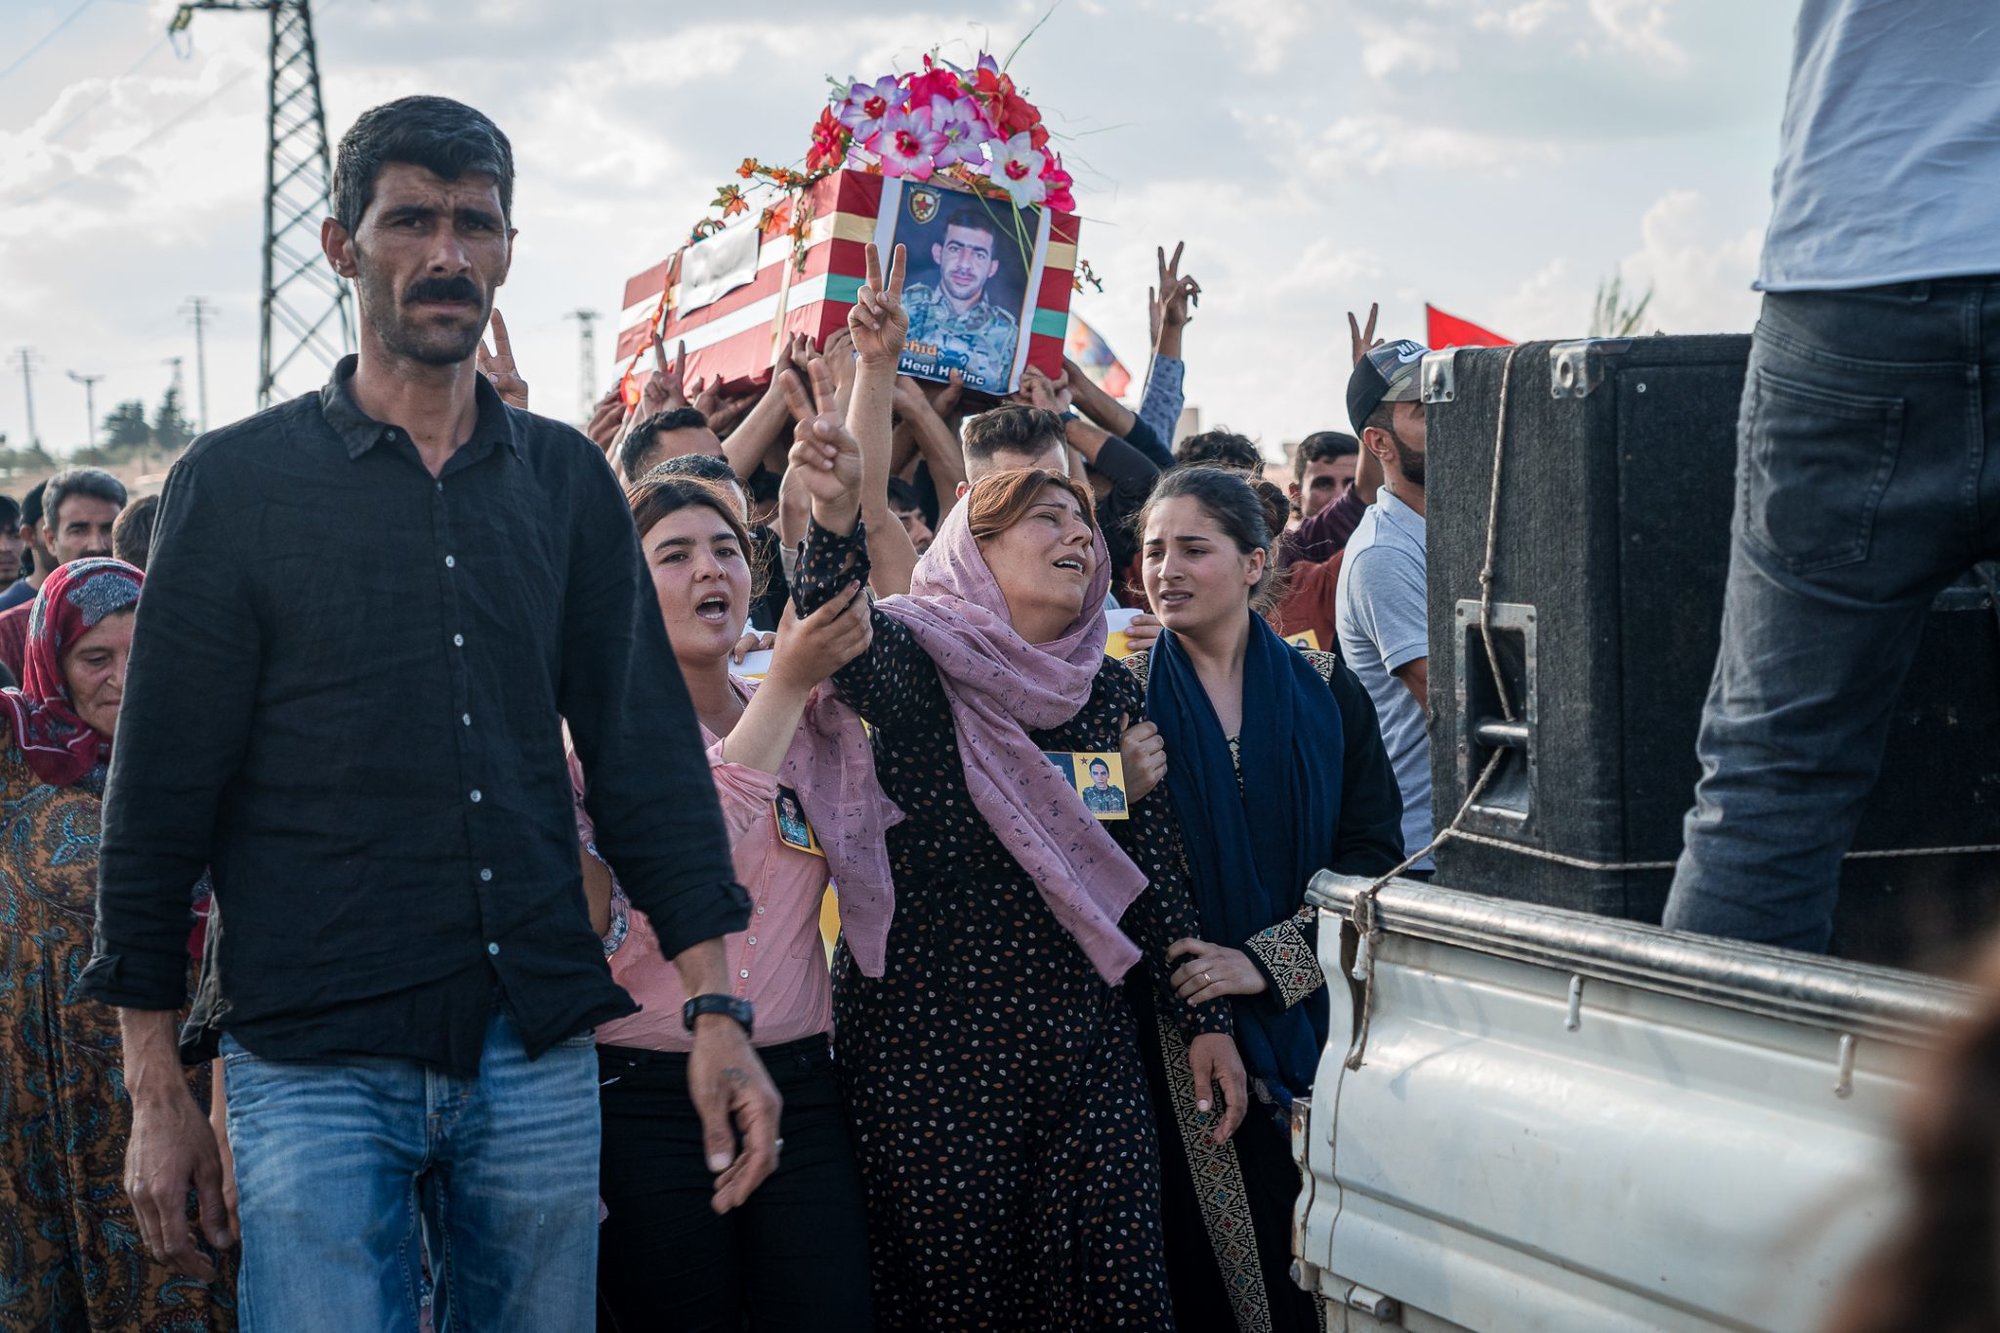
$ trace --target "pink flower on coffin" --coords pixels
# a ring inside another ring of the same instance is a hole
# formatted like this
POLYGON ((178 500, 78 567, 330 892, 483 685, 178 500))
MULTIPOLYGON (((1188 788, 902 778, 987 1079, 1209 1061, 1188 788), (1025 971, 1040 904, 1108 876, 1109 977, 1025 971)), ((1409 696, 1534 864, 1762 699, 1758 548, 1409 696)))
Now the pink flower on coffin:
POLYGON ((946 137, 931 126, 928 108, 920 110, 898 110, 890 112, 868 146, 880 157, 884 176, 907 176, 920 181, 928 180, 937 166, 936 156, 946 145, 946 137))
POLYGON ((1032 146, 1031 133, 1024 131, 1004 141, 996 140, 987 145, 992 160, 988 174, 993 183, 1004 189, 1017 208, 1043 203, 1048 193, 1048 186, 1041 176, 1047 160, 1046 155, 1032 146))
POLYGON ((1075 203, 1072 191, 1073 177, 1060 164, 1059 159, 1050 154, 1042 172, 1042 179, 1046 188, 1045 204, 1049 207, 1060 212, 1075 212, 1075 203))
POLYGON ((961 162, 984 166, 982 147, 996 135, 971 98, 949 100, 935 96, 929 105, 931 127, 944 139, 944 145, 935 155, 935 166, 941 169, 961 162))
POLYGON ((885 117, 894 109, 902 105, 904 96, 899 80, 893 76, 885 76, 871 84, 851 83, 846 100, 839 107, 836 114, 840 122, 850 128, 856 141, 867 138, 879 130, 885 117))
POLYGON ((977 69, 984 70, 996 76, 1000 74, 1001 70, 996 60, 990 53, 981 52, 976 65, 977 69))

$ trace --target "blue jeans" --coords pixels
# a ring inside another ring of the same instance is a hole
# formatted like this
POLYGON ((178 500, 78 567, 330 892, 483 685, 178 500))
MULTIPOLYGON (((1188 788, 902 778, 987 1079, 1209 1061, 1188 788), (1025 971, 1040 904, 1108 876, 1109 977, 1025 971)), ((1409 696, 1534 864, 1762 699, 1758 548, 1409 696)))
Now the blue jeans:
POLYGON ((514 1023, 502 1013, 489 1026, 478 1075, 463 1079, 402 1059, 360 1058, 306 1062, 261 1060, 226 1035, 222 1040, 228 1125, 239 1191, 242 1252, 237 1291, 244 1333, 417 1333, 423 1262, 432 1266, 437 1332, 588 1330, 594 1319, 599 1131, 594 1044, 587 1031, 528 1061, 514 1023))
POLYGON ((1820 952, 1830 940, 1841 866, 1877 776, 1898 691, 1914 659, 1928 606, 1938 592, 1976 562, 2000 552, 2000 419, 2000 278, 1920 282, 1857 290, 1766 295, 1753 343, 1739 421, 1738 485, 1721 645, 1697 743, 1701 773, 1664 919, 1669 927, 1820 952))

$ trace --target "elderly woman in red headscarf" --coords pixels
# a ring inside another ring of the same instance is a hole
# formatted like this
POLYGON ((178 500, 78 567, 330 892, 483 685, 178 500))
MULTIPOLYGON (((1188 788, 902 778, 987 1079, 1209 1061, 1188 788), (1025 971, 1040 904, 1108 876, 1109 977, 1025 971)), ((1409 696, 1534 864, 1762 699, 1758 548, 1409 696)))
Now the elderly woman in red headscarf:
POLYGON ((48 577, 31 612, 22 688, 0 696, 0 995, 0 1328, 41 1330, 226 1329, 235 1327, 233 1297, 227 1280, 204 1283, 169 1270, 146 1255, 121 1180, 122 1155, 130 1124, 130 1104, 120 1076, 120 1043, 115 1010, 69 999, 69 990, 91 955, 103 783, 114 736, 143 574, 123 561, 93 557, 63 566, 48 577))

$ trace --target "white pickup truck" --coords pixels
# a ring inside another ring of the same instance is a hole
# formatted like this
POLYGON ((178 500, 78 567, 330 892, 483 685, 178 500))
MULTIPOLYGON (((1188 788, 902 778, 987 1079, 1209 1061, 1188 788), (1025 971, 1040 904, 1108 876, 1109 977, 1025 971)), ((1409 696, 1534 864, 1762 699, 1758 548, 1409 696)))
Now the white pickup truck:
POLYGON ((1310 1101, 1295 1108, 1294 1146, 1305 1177, 1294 1226, 1295 1279, 1326 1300, 1329 1328, 1610 1333, 1724 1329, 1815 1330, 1900 1206, 1893 1125, 1915 1048, 1971 1004, 1967 988, 1892 970, 1724 941, 1397 879, 1378 891, 1370 946, 1362 951, 1352 909, 1369 882, 1323 872, 1309 891, 1322 913, 1318 944, 1331 995, 1331 1036, 1310 1101))

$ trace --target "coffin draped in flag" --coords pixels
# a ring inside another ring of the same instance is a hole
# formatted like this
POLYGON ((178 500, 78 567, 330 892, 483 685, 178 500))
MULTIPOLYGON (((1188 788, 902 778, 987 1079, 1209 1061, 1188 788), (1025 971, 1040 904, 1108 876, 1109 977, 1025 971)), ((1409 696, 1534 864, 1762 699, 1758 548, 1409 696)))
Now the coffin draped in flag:
POLYGON ((900 372, 937 381, 957 374, 971 391, 998 397, 1017 389, 1026 365, 1059 376, 1078 259, 1072 184, 1037 110, 989 55, 969 70, 926 56, 919 71, 839 85, 814 127, 803 171, 745 159, 737 175, 777 190, 777 199, 753 215, 742 185, 725 185, 715 197, 722 216, 697 226, 694 240, 626 283, 617 353, 625 365, 628 402, 653 368, 646 351, 657 331, 669 351, 686 347, 685 378, 733 393, 767 380, 783 338, 804 333, 819 347, 844 324, 865 274, 865 245, 904 245, 909 255, 904 300, 911 324, 900 372))
POLYGON ((968 312, 984 331, 1017 329, 1007 342, 1002 375, 979 383, 947 352, 932 375, 906 361, 905 372, 938 379, 958 368, 973 388, 999 396, 1018 387, 1022 366, 1032 365, 1053 377, 1060 375, 1077 259, 1078 222, 1074 214, 1035 209, 1033 232, 1020 233, 1007 223, 1008 204, 965 191, 842 169, 762 212, 693 243, 627 281, 617 354, 639 385, 652 368, 643 355, 657 326, 670 355, 679 344, 687 348, 687 381, 705 380, 731 393, 767 379, 780 338, 803 332, 818 346, 843 326, 865 274, 864 246, 876 240, 886 253, 894 239, 916 239, 908 259, 906 298, 915 325, 929 307, 949 313, 948 240, 967 228, 947 226, 955 210, 968 210, 993 226, 994 281, 1015 277, 1004 290, 982 292, 968 312))

